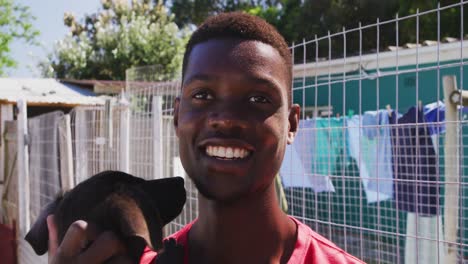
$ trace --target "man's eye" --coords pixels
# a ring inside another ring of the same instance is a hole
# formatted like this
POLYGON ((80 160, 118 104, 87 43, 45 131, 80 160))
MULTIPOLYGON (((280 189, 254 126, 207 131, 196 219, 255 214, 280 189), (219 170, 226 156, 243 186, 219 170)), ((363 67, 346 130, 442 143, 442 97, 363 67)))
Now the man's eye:
POLYGON ((194 100, 195 99, 202 100, 209 100, 213 99, 213 97, 210 93, 206 92, 199 92, 193 95, 194 100))
POLYGON ((269 101, 266 97, 262 96, 253 96, 249 98, 249 101, 255 103, 268 103, 269 101))

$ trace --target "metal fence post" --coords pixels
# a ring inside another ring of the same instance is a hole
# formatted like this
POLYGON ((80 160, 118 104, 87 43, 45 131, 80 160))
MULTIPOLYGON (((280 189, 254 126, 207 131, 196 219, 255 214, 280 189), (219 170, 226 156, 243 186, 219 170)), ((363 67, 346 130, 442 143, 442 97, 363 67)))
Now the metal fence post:
POLYGON ((62 190, 68 190, 74 187, 74 178, 73 171, 74 173, 73 164, 72 143, 71 126, 71 122, 70 115, 66 114, 68 115, 64 115, 59 124, 59 140, 60 162, 60 168, 61 186, 62 190))
POLYGON ((121 108, 120 115, 120 148, 121 146, 120 153, 120 170, 124 172, 130 173, 130 108, 129 103, 125 96, 126 96, 124 92, 122 92, 122 96, 119 103, 121 108))
POLYGON ((89 159, 87 151, 88 146, 89 142, 89 136, 86 127, 87 117, 84 108, 76 108, 75 111, 74 126, 75 140, 74 145, 75 143, 75 175, 74 182, 77 184, 86 179, 88 175, 88 161, 89 159))
POLYGON ((17 121, 18 130, 17 135, 18 157, 17 163, 18 179, 18 210, 19 214, 18 218, 19 224, 19 235, 22 236, 29 230, 30 224, 29 200, 30 196, 29 173, 28 138, 27 121, 27 106, 26 102, 22 100, 17 100, 17 106, 18 110, 17 121))
POLYGON ((159 178, 164 178, 163 171, 163 165, 164 167, 163 160, 163 138, 162 140, 163 134, 163 118, 162 108, 163 100, 162 96, 152 96, 152 115, 153 121, 152 119, 153 129, 153 148, 154 154, 153 152, 154 163, 153 161, 154 167, 154 176, 152 177, 159 178))

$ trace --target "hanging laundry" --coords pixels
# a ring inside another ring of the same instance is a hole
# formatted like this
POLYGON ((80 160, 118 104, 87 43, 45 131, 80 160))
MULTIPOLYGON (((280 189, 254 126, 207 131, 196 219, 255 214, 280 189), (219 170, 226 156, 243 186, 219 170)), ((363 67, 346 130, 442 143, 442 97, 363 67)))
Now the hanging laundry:
POLYGON ((347 143, 349 151, 351 157, 356 160, 368 203, 371 203, 393 199, 393 180, 391 143, 388 112, 384 110, 379 111, 367 111, 362 117, 357 115, 352 117, 347 120, 347 128, 348 138, 347 143))
POLYGON ((423 110, 424 112, 424 117, 427 124, 427 127, 430 135, 436 135, 440 134, 445 133, 445 106, 443 102, 440 101, 425 105, 423 110))
POLYGON ((344 135, 343 131, 344 123, 344 118, 318 118, 310 120, 305 120, 299 124, 300 129, 306 131, 302 135, 298 135, 297 139, 298 143, 302 142, 298 147, 298 151, 301 153, 309 153, 308 163, 311 168, 313 173, 320 175, 333 175, 337 170, 337 161, 342 160, 342 151, 344 147, 344 135))
MULTIPOLYGON (((441 101, 431 103, 424 106, 424 116, 430 135, 436 135, 445 133, 445 104, 441 101)), ((459 120, 466 120, 468 112, 468 107, 463 107, 462 111, 463 117, 459 120)))
POLYGON ((422 109, 419 110, 415 107, 411 107, 408 112, 398 119, 394 113, 390 119, 390 124, 398 124, 391 128, 393 161, 394 185, 394 196, 398 209, 403 211, 414 212, 424 215, 435 215, 439 214, 439 196, 440 192, 438 172, 438 161, 435 153, 434 146, 427 127, 422 109))
POLYGON ((333 142, 334 140, 338 141, 338 137, 343 138, 336 130, 341 132, 343 121, 341 121, 341 126, 334 120, 323 119, 304 120, 300 120, 299 129, 293 144, 286 147, 285 156, 280 171, 283 181, 284 187, 302 187, 311 188, 316 192, 334 192, 335 189, 329 175, 333 172, 336 167, 335 163, 340 150, 338 149, 340 146, 338 142, 333 142), (329 123, 333 126, 329 128, 329 123))
POLYGON ((439 260, 444 260, 446 252, 445 248, 442 215, 422 216, 412 212, 408 213, 407 212, 406 227, 404 263, 413 263, 436 264, 440 264, 439 260))
MULTIPOLYGON (((280 168, 280 174, 283 181, 284 187, 304 187, 313 188, 313 186, 309 179, 305 175, 305 170, 302 162, 296 150, 295 145, 297 143, 295 143, 286 146, 284 158, 282 164, 280 168)), ((300 131, 297 132, 300 133, 300 131)))

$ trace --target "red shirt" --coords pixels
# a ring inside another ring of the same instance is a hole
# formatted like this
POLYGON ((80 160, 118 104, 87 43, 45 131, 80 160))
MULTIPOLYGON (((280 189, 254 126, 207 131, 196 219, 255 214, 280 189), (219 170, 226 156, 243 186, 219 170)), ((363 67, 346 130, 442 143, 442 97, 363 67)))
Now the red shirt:
MULTIPOLYGON (((333 243, 310 229, 308 226, 298 221, 296 218, 290 217, 297 225, 298 229, 298 236, 294 250, 288 262, 290 264, 314 263, 327 264, 339 264, 364 263, 364 262, 349 254, 339 248, 333 243)), ((170 238, 174 238, 178 244, 184 246, 184 264, 188 264, 188 234, 194 222, 192 222, 179 231, 169 237, 170 238)), ((154 260, 156 253, 147 248, 146 248, 141 259, 140 264, 149 264, 154 260)))

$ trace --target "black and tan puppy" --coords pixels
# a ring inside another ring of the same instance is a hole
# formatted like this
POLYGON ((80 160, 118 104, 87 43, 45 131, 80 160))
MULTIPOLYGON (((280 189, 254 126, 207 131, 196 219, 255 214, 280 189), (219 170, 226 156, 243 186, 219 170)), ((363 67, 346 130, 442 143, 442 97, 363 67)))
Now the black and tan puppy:
POLYGON ((46 220, 48 215, 53 214, 57 228, 59 243, 61 242, 69 226, 78 219, 91 223, 98 233, 105 231, 113 231, 126 245, 129 256, 135 264, 139 259, 146 245, 155 251, 163 247, 162 239, 163 239, 162 227, 177 217, 181 211, 186 199, 183 179, 179 177, 150 180, 145 180, 119 171, 104 171, 84 181, 68 192, 58 197, 44 208, 25 238, 31 245, 38 255, 44 254, 48 248, 48 232, 46 220))

